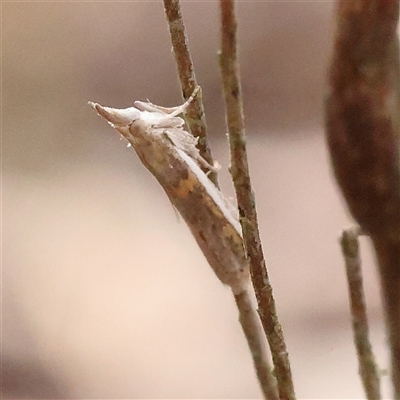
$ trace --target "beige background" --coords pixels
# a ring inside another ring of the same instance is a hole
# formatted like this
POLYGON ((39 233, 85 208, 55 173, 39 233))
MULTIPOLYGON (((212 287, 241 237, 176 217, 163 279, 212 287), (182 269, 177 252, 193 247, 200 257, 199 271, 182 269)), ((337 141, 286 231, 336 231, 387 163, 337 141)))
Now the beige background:
MULTIPOLYGON (((3 397, 8 398, 257 398, 261 397, 230 293, 216 280, 181 219, 177 218, 164 193, 130 149, 85 103, 89 100, 117 107, 129 107, 135 99, 150 99, 158 105, 173 106, 181 102, 162 4, 158 2, 3 2, 2 7, 3 58, 2 129, 3 150, 2 327, 3 397)), ((337 239, 341 229, 351 224, 329 171, 329 162, 324 145, 322 103, 332 28, 332 2, 286 2, 242 2, 238 4, 243 86, 251 167, 268 266, 291 357, 298 399, 363 398, 351 334, 343 266, 337 239)), ((223 167, 221 176, 224 192, 232 196, 227 169, 228 157, 216 54, 218 47, 218 4, 214 2, 184 2, 183 9, 199 81, 203 89, 214 154, 223 167)), ((382 369, 387 366, 377 279, 368 241, 362 241, 368 304, 372 322, 372 337, 382 369)))

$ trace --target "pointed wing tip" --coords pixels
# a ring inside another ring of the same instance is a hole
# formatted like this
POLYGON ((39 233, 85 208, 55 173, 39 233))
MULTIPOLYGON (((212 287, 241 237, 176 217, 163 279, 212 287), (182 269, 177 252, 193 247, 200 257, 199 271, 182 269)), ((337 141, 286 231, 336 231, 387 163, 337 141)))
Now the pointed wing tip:
POLYGON ((87 104, 96 112, 100 115, 101 115, 101 112, 103 109, 104 108, 97 103, 90 101, 89 100, 87 104))
POLYGON ((105 119, 115 127, 119 127, 128 126, 132 121, 141 117, 141 112, 134 107, 123 109, 117 109, 108 107, 104 107, 97 103, 89 101, 88 104, 98 115, 105 119))
POLYGON ((88 104, 97 114, 105 119, 110 122, 113 122, 113 112, 118 111, 107 107, 104 107, 97 103, 89 101, 88 104))

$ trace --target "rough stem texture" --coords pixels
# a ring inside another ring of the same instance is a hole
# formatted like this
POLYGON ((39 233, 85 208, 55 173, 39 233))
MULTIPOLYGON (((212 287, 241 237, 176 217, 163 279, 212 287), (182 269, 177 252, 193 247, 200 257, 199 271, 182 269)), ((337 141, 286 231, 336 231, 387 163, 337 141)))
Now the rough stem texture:
MULTIPOLYGON (((240 322, 252 355, 254 365, 261 388, 266 399, 271 400, 277 400, 279 399, 276 387, 276 381, 272 374, 265 347, 263 345, 264 339, 261 331, 258 317, 250 300, 248 290, 234 295, 240 318, 240 322)), ((169 28, 174 55, 177 64, 178 74, 182 89, 182 93, 185 100, 189 98, 198 85, 195 76, 194 69, 188 47, 184 23, 182 17, 179 0, 164 0, 164 6, 169 28)), ((199 137, 198 147, 201 155, 208 163, 212 165, 213 161, 210 148, 207 139, 207 128, 203 105, 200 92, 185 113, 185 119, 192 133, 195 137, 199 137)), ((214 171, 207 175, 213 183, 218 187, 217 175, 214 171)))
POLYGON ((264 336, 261 327, 259 317, 252 303, 250 295, 248 291, 245 291, 234 296, 239 312, 241 326, 246 337, 253 359, 254 365, 261 388, 265 398, 269 400, 279 400, 278 390, 277 389, 276 380, 271 372, 271 367, 267 355, 264 336))
MULTIPOLYGON (((179 78, 181 84, 184 101, 188 100, 198 85, 196 79, 192 61, 188 47, 188 43, 181 11, 179 0, 164 0, 164 6, 166 17, 168 22, 170 35, 179 78)), ((211 165, 213 165, 213 160, 207 137, 207 127, 201 93, 200 91, 186 111, 185 119, 191 132, 194 136, 199 138, 198 145, 201 156, 211 165)), ((217 175, 214 171, 207 175, 213 183, 218 187, 217 175)))
POLYGON ((368 400, 381 400, 380 385, 380 376, 376 365, 375 358, 369 338, 369 330, 364 293, 358 237, 360 233, 359 227, 348 229, 342 232, 341 245, 345 262, 352 319, 352 325, 355 345, 357 352, 359 367, 359 371, 366 396, 368 400))
POLYGON ((254 195, 251 185, 248 164, 246 147, 242 101, 237 54, 237 24, 233 0, 220 0, 221 18, 221 50, 219 58, 222 77, 229 136, 231 163, 230 170, 235 188, 246 255, 249 260, 252 280, 255 291, 259 309, 259 313, 270 347, 277 380, 280 399, 295 399, 294 391, 289 360, 282 329, 277 317, 275 303, 272 293, 272 288, 268 276, 260 238, 256 212, 254 195))
POLYGON ((379 265, 387 328, 392 360, 392 378, 395 398, 400 400, 400 163, 399 150, 400 123, 399 60, 397 29, 399 14, 399 0, 339 0, 337 7, 337 24, 333 56, 329 76, 330 91, 326 104, 326 131, 334 172, 345 199, 352 214, 362 229, 371 237, 379 265))

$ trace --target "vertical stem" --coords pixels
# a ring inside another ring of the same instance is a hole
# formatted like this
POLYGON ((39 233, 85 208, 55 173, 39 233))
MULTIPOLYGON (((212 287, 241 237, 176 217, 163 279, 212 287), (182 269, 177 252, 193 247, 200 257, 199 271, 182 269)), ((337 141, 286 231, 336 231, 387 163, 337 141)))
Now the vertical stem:
POLYGON ((354 341, 356 347, 359 365, 359 371, 362 381, 365 393, 368 400, 381 400, 380 385, 380 378, 369 338, 369 330, 364 293, 358 237, 360 233, 360 228, 353 228, 343 231, 341 239, 341 245, 343 254, 345 261, 351 312, 354 341))
POLYGON ((272 290, 267 271, 260 238, 256 212, 254 194, 252 190, 249 172, 246 147, 242 101, 237 54, 237 25, 233 0, 220 0, 221 18, 221 50, 219 59, 223 85, 229 138, 231 162, 230 169, 235 188, 246 253, 250 263, 251 275, 257 299, 261 321, 268 340, 275 368, 275 373, 277 380, 280 399, 285 400, 293 400, 295 397, 288 354, 283 336, 282 328, 278 320, 272 290))
MULTIPOLYGON (((168 22, 173 50, 178 72, 178 76, 180 81, 184 100, 188 100, 198 85, 195 76, 194 68, 188 47, 188 43, 181 11, 179 0, 164 0, 164 6, 166 17, 168 22)), ((188 108, 185 117, 187 123, 191 132, 194 136, 199 138, 198 146, 201 156, 211 165, 213 165, 213 160, 207 137, 207 127, 201 93, 200 92, 188 108)), ((211 172, 207 176, 218 187, 217 173, 211 172)))
POLYGON ((241 325, 249 346, 252 356, 254 365, 261 388, 266 400, 279 400, 278 390, 277 389, 276 380, 272 374, 270 364, 267 356, 264 336, 261 327, 259 317, 251 301, 250 295, 248 291, 245 291, 234 295, 239 312, 241 325))
MULTIPOLYGON (((249 293, 247 291, 234 295, 239 312, 241 325, 249 346, 258 378, 264 395, 267 400, 279 400, 276 386, 276 381, 272 375, 266 352, 265 346, 263 346, 263 336, 260 329, 258 317, 250 300, 249 293)), ((168 21, 170 34, 180 82, 184 99, 187 100, 198 85, 195 76, 193 64, 190 55, 188 47, 186 34, 181 12, 179 0, 164 0, 165 13, 168 21)), ((213 164, 211 152, 208 144, 206 130, 206 123, 203 105, 200 92, 196 97, 187 111, 185 118, 193 135, 199 138, 198 147, 202 156, 208 163, 213 164)), ((218 187, 217 174, 213 172, 208 174, 211 181, 218 187)))
POLYGON ((389 343, 391 352, 391 373, 394 391, 394 399, 400 400, 400 238, 396 241, 392 241, 373 236, 372 239, 377 256, 381 277, 385 308, 387 330, 389 343))
POLYGON ((380 272, 392 366, 392 379, 394 390, 394 398, 400 400, 400 111, 400 68, 399 45, 397 30, 399 15, 399 0, 339 0, 337 8, 337 24, 332 61, 329 73, 329 94, 326 104, 326 130, 333 168, 336 178, 352 214, 360 226, 371 238, 377 258, 380 272))

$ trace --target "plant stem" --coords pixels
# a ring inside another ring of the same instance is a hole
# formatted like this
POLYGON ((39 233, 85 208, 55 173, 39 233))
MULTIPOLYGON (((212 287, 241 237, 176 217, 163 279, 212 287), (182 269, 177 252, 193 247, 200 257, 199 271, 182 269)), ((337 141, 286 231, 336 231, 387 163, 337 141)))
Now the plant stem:
MULTIPOLYGON (((263 346, 264 340, 260 327, 259 319, 252 303, 251 302, 248 291, 244 291, 234 295, 240 318, 240 322, 253 358, 253 361, 260 384, 265 398, 269 400, 277 400, 279 399, 276 387, 276 381, 272 374, 267 355, 265 346, 263 346)), ((165 13, 168 21, 172 45, 184 99, 187 100, 198 85, 195 76, 194 69, 187 43, 184 23, 182 17, 179 0, 164 0, 165 13)), ((198 147, 201 155, 206 161, 212 165, 213 161, 210 148, 208 144, 206 123, 203 104, 200 91, 185 114, 185 119, 193 135, 199 138, 198 147)), ((213 183, 218 187, 217 176, 215 172, 212 172, 207 175, 213 183)))
MULTIPOLYGON (((196 80, 193 63, 189 52, 187 39, 183 20, 179 0, 164 0, 164 8, 169 27, 170 36, 178 72, 178 76, 181 84, 183 97, 185 101, 190 98, 198 84, 196 80)), ((185 115, 185 119, 193 135, 199 138, 198 147, 201 155, 210 165, 214 164, 210 148, 207 137, 207 127, 201 93, 201 91, 197 95, 195 99, 188 108, 185 115)), ((208 175, 209 179, 218 187, 217 172, 210 172, 208 175)))
POLYGON ((360 228, 354 227, 343 231, 341 238, 341 245, 343 254, 345 261, 351 312, 354 341, 356 347, 359 365, 359 371, 366 396, 368 400, 381 400, 380 385, 380 376, 376 364, 369 337, 369 330, 364 293, 358 237, 360 234, 360 228))
POLYGON ((222 78, 229 136, 231 164, 230 170, 235 188, 240 220, 242 226, 244 245, 248 259, 250 263, 251 276, 257 299, 261 321, 270 346, 273 361, 278 385, 279 396, 281 400, 291 400, 295 399, 294 389, 288 355, 281 325, 278 320, 272 290, 267 271, 260 238, 254 196, 251 185, 246 148, 243 111, 237 54, 237 25, 233 0, 220 0, 221 20, 221 50, 219 59, 222 78))
POLYGON ((267 355, 264 336, 262 330, 259 317, 250 298, 250 293, 247 291, 243 291, 242 293, 234 295, 239 312, 241 325, 249 346, 253 359, 254 365, 261 388, 265 398, 269 400, 279 400, 278 390, 277 389, 276 380, 271 372, 271 367, 267 355))
POLYGON ((337 180, 352 214, 360 226, 371 238, 379 265, 387 328, 392 360, 392 379, 395 399, 400 400, 400 132, 400 84, 399 45, 397 31, 399 15, 399 0, 339 0, 337 10, 337 24, 333 56, 329 78, 330 90, 326 105, 326 130, 333 167, 337 180))

